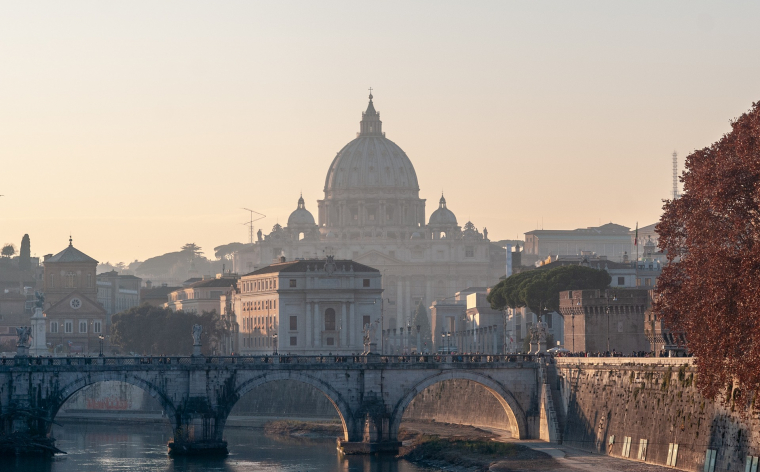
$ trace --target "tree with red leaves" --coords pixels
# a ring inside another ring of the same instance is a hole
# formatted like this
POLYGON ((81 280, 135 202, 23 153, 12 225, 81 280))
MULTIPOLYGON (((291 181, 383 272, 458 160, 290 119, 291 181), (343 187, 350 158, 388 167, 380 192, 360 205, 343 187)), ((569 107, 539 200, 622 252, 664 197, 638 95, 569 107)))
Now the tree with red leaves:
POLYGON ((698 385, 703 395, 713 399, 727 388, 729 397, 746 399, 760 391, 760 102, 756 102, 750 111, 731 123, 732 130, 711 146, 694 152, 686 158, 686 169, 681 178, 684 185, 684 196, 664 204, 664 213, 657 227, 660 248, 667 253, 669 262, 658 279, 654 307, 655 312, 671 330, 683 330, 686 335, 689 350, 695 355, 698 369, 698 385))

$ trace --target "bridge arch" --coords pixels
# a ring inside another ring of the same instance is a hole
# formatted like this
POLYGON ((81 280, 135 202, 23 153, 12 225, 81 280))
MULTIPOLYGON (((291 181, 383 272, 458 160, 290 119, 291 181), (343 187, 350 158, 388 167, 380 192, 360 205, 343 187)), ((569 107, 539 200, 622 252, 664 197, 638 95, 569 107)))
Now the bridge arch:
POLYGON ((277 372, 269 372, 250 379, 243 382, 235 389, 232 401, 228 402, 228 406, 223 420, 226 424, 226 419, 234 406, 245 394, 254 389, 273 381, 290 380, 298 381, 309 385, 320 391, 330 402, 335 408, 341 421, 343 428, 344 440, 349 440, 349 438, 354 436, 353 418, 348 404, 340 393, 326 382, 306 373, 297 371, 279 371, 277 372))
POLYGON ((523 439, 528 438, 528 428, 525 414, 517 401, 508 389, 498 382, 489 377, 475 373, 457 370, 446 370, 426 378, 413 387, 397 402, 392 411, 390 429, 391 434, 396 437, 404 413, 406 409, 416 396, 427 388, 437 383, 449 380, 469 380, 482 386, 496 398, 504 409, 510 424, 510 429, 514 438, 523 439))
POLYGON ((83 375, 79 375, 72 381, 60 389, 52 400, 50 407, 50 420, 54 419, 60 409, 70 397, 80 390, 86 387, 100 382, 113 381, 123 382, 137 387, 148 392, 150 396, 156 399, 160 404, 164 410, 168 418, 174 418, 176 415, 176 409, 172 402, 168 399, 162 389, 145 379, 133 373, 127 372, 123 373, 111 372, 90 372, 83 375))

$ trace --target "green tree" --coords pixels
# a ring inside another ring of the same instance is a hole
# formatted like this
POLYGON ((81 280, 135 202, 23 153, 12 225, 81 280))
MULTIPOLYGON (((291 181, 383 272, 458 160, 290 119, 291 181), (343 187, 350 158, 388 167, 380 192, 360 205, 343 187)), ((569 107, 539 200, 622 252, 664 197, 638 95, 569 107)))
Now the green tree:
POLYGON ((2 255, 2 257, 9 258, 16 254, 16 249, 14 245, 12 243, 8 243, 3 246, 1 252, 0 250, 0 255, 2 255))
POLYGON ((28 234, 25 234, 22 239, 20 247, 19 262, 19 270, 30 270, 31 268, 30 238, 28 234))
POLYGON ((493 309, 502 310, 508 307, 513 308, 526 307, 535 313, 540 314, 544 308, 551 311, 557 311, 559 307, 559 292, 567 290, 598 289, 604 289, 608 287, 611 280, 609 274, 605 271, 577 265, 571 265, 548 269, 538 269, 526 271, 509 277, 495 285, 487 297, 493 309))
POLYGON ((242 249, 250 245, 246 243, 233 242, 231 243, 215 247, 214 249, 215 253, 215 257, 218 259, 222 259, 232 255, 233 253, 242 249))
POLYGON ((197 324, 203 325, 202 341, 204 354, 211 354, 215 342, 217 347, 224 334, 224 328, 216 311, 204 312, 200 315, 178 311, 174 312, 170 309, 143 304, 113 316, 111 343, 125 352, 133 352, 141 354, 189 355, 192 351, 192 325, 197 324))
POLYGON ((203 253, 202 248, 198 246, 194 243, 187 243, 181 247, 181 252, 190 255, 191 259, 198 257, 203 253))
POLYGON ((421 301, 417 307, 414 318, 414 329, 419 325, 420 338, 422 343, 421 348, 424 352, 426 349, 431 352, 432 342, 432 331, 427 310, 421 301))

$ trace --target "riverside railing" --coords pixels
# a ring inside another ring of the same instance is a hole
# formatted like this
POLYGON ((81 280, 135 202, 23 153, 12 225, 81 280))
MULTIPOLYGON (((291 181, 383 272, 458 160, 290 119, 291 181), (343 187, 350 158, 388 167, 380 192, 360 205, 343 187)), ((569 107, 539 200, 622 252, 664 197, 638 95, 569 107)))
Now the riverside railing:
POLYGON ((133 356, 111 357, 45 357, 19 356, 0 359, 0 366, 133 366, 167 366, 208 364, 217 365, 254 365, 277 364, 304 365, 327 364, 505 364, 521 362, 535 362, 539 356, 522 354, 494 355, 435 354, 423 355, 372 355, 272 355, 207 356, 133 356))

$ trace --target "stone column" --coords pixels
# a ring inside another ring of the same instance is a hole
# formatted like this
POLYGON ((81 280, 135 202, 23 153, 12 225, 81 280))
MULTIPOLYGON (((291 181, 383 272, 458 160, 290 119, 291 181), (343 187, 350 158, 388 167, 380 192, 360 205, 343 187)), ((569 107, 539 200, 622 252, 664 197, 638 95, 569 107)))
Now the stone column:
POLYGON ((350 323, 354 327, 350 329, 353 336, 353 340, 351 341, 351 345, 355 347, 361 347, 363 340, 363 332, 362 334, 363 327, 361 321, 357 319, 357 316, 355 312, 355 302, 349 302, 349 313, 350 323))
POLYGON ((306 307, 305 318, 305 347, 313 347, 313 311, 312 302, 306 302, 305 307, 306 307))
POLYGON ((405 321, 404 325, 406 325, 406 321, 412 321, 411 320, 411 279, 407 277, 405 284, 405 295, 404 299, 405 303, 405 308, 404 315, 405 321))
POLYGON ((402 319, 403 307, 403 282, 401 277, 398 277, 397 282, 397 295, 396 306, 397 308, 396 327, 399 327, 403 325, 402 319))
POLYGON ((349 332, 348 321, 346 306, 346 302, 341 302, 341 325, 342 325, 340 338, 341 348, 348 348, 348 336, 349 332))
POLYGON ((321 333, 322 329, 321 320, 321 315, 318 302, 314 302, 314 324, 313 322, 314 329, 314 348, 321 348, 321 333))

